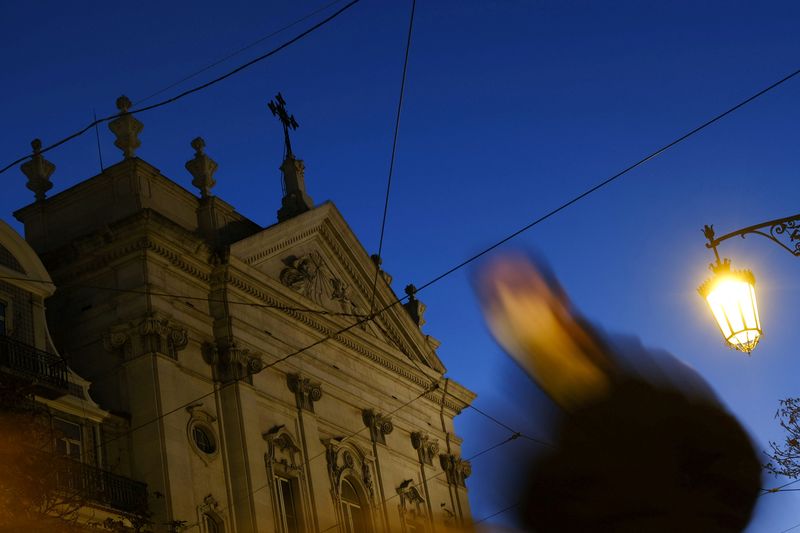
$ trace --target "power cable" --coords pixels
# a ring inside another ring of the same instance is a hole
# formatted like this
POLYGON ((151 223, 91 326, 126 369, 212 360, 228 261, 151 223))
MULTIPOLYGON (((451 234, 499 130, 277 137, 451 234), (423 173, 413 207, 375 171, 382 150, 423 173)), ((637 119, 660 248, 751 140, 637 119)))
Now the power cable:
MULTIPOLYGON (((38 153, 43 154, 82 135, 97 125, 114 119, 126 114, 136 114, 165 106, 196 92, 203 90, 232 76, 261 61, 270 57, 305 37, 334 19, 361 0, 351 0, 349 3, 321 21, 270 51, 257 57, 222 75, 207 82, 182 92, 175 96, 139 109, 115 114, 94 121, 82 129, 42 149, 38 153)), ((19 163, 24 162, 33 156, 29 154, 10 163, 0 170, 0 174, 4 173, 19 163)))
MULTIPOLYGON (((427 394, 439 388, 438 382, 432 386, 424 390, 418 395, 386 414, 385 416, 389 417, 416 401, 423 397, 427 394)), ((312 461, 326 454, 327 450, 324 451, 312 456, 303 462, 303 466, 307 472, 312 461)), ((362 433, 367 427, 366 425, 358 430, 351 433, 340 439, 340 443, 346 441, 362 433)), ((262 485, 248 493, 245 497, 249 498, 269 486, 269 483, 262 485)), ((194 523, 187 526, 187 529, 198 525, 198 523, 194 523)), ((236 501, 239 502, 244 501, 244 498, 240 498, 236 501)), ((223 507, 223 511, 228 507, 223 507)), ((443 395, 442 401, 444 401, 444 397, 443 395)))
MULTIPOLYGON (((224 383, 219 387, 192 400, 180 405, 149 420, 131 428, 121 434, 117 435, 98 444, 97 448, 104 446, 111 442, 115 441, 164 418, 214 394, 223 389, 257 373, 262 372, 323 343, 351 329, 375 318, 376 314, 372 314, 332 333, 306 346, 277 359, 255 370, 249 370, 242 375, 234 379, 224 383)), ((379 312, 383 312, 397 304, 399 300, 381 309, 379 312)))
POLYGON ((420 291, 446 277, 535 226, 626 174, 715 123, 725 117, 800 74, 800 68, 744 100, 665 145, 582 193, 517 230, 424 284, 416 289, 420 291))
POLYGON ((370 306, 370 312, 373 311, 377 281, 380 271, 380 264, 384 239, 393 173, 400 122, 407 72, 408 63, 414 19, 416 0, 412 0, 412 4, 407 37, 400 88, 393 137, 384 206, 380 231, 379 243, 377 255, 376 268, 373 284, 373 291, 372 300, 370 306))
MULTIPOLYGON (((492 445, 469 457, 465 460, 470 462, 517 439, 521 436, 518 432, 501 441, 492 445)), ((428 482, 439 477, 447 472, 443 470, 433 475, 427 479, 428 482)), ((380 505, 383 505, 391 500, 400 496, 400 494, 395 494, 381 501, 380 505)), ((320 533, 324 533, 339 526, 337 522, 336 524, 321 531, 320 533)), ((422 481, 409 487, 414 488, 421 486, 423 482, 422 481)))
POLYGON ((507 512, 519 506, 521 502, 517 502, 513 504, 497 511, 476 521, 473 522, 473 525, 476 525, 482 523, 507 512))
MULTIPOLYGON (((799 69, 772 84, 657 150, 635 163, 554 209, 530 223, 422 285, 416 291, 422 290, 446 277, 496 248, 596 191, 690 137, 796 76, 800 73, 799 69)), ((180 94, 174 98, 134 111, 139 112, 162 106, 226 78, 288 46, 331 20, 360 0, 354 0, 321 22, 270 52, 210 82, 180 94)), ((320 344, 365 322, 374 319, 376 315, 384 312, 395 305, 406 300, 407 295, 387 305, 377 312, 370 315, 315 342, 308 346, 274 361, 260 369, 265 370, 320 344)), ((129 434, 174 412, 186 407, 198 400, 195 400, 163 414, 148 422, 132 428, 123 434, 117 436, 101 445, 129 434)), ((93 123, 82 131, 47 148, 43 151, 51 149, 81 134, 95 125, 93 123)), ((29 155, 0 170, 0 174, 15 164, 25 160, 29 155)), ((242 377, 222 385, 224 386, 238 382, 242 377)), ((216 391, 199 397, 203 399, 216 391)), ((515 433, 513 438, 518 438, 522 434, 515 433)), ((101 121, 117 117, 113 116, 101 121)))
POLYGON ((469 404, 468 407, 507 430, 513 434, 519 434, 520 437, 537 444, 551 448, 555 448, 555 445, 546 441, 535 438, 527 435, 514 429, 506 424, 502 422, 495 417, 476 407, 472 404, 469 404))
POLYGON ((214 67, 263 42, 285 31, 327 9, 332 6, 341 2, 343 0, 335 0, 322 6, 302 17, 244 46, 228 54, 221 58, 167 86, 135 102, 134 105, 138 105, 183 83, 214 67))
MULTIPOLYGON (((281 310, 292 312, 302 312, 323 315, 365 318, 369 316, 361 313, 350 313, 313 309, 305 307, 295 307, 276 304, 261 304, 253 302, 229 301, 203 297, 199 297, 163 292, 135 289, 127 289, 111 287, 105 287, 82 284, 68 284, 63 286, 66 288, 78 288, 122 293, 126 293, 173 298, 183 300, 200 301, 210 303, 225 303, 233 305, 240 305, 281 310)), ((52 281, 34 279, 21 277, 5 276, 0 276, 0 280, 12 280, 55 285, 52 281)))
POLYGON ((780 533, 786 533, 793 530, 798 529, 796 528, 800 527, 800 523, 797 524, 787 529, 781 531, 780 533))

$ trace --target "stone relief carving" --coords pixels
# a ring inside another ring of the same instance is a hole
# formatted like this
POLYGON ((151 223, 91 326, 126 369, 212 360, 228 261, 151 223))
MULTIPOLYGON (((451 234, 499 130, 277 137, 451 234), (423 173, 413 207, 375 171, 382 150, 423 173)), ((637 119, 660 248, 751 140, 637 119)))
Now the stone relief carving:
POLYGON ((281 272, 279 276, 281 283, 310 299, 321 306, 337 312, 357 314, 357 306, 351 299, 349 285, 342 280, 334 276, 318 252, 313 251, 300 257, 292 255, 282 260, 286 266, 281 272))
POLYGON ((188 333, 186 329, 175 323, 167 316, 154 312, 130 322, 112 327, 106 334, 104 338, 104 347, 107 351, 120 353, 126 361, 144 354, 156 352, 166 355, 173 359, 178 359, 178 353, 188 346, 188 333))
POLYGON ((375 413, 372 409, 366 409, 362 411, 362 419, 365 425, 369 428, 372 441, 380 443, 385 445, 385 436, 391 433, 394 428, 390 417, 375 413))
POLYGON ((284 425, 279 425, 272 428, 262 435, 267 444, 267 451, 265 458, 271 481, 273 474, 279 474, 286 475, 292 473, 302 477, 304 470, 300 447, 296 444, 294 438, 287 432, 284 425))
POLYGON ((426 521, 426 516, 424 510, 425 499, 419 490, 418 485, 414 484, 413 479, 406 479, 396 489, 399 499, 398 511, 405 531, 411 528, 415 531, 424 530, 424 525, 426 521))
POLYGON ((299 374, 287 374, 287 386, 295 395, 297 407, 314 413, 314 402, 319 401, 322 396, 321 383, 312 383, 308 378, 304 378, 299 374))
POLYGON ((440 463, 442 468, 446 473, 447 479, 449 484, 465 487, 465 481, 471 474, 471 463, 453 454, 440 454, 440 463))
POLYGON ((439 445, 438 440, 430 438, 428 434, 420 432, 413 432, 411 435, 412 446, 417 450, 420 462, 425 464, 432 465, 433 463, 433 459, 439 451, 439 445))

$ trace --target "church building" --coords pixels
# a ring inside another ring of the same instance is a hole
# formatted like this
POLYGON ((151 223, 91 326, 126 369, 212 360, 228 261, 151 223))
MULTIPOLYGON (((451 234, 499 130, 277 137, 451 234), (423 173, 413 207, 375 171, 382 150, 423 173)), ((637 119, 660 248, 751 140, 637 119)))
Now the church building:
POLYGON ((454 432, 453 419, 474 400, 474 393, 444 376, 446 370, 436 353, 439 342, 422 331, 424 308, 410 285, 401 299, 377 256, 369 256, 332 202, 314 203, 306 187, 304 162, 294 156, 289 135, 296 123, 279 95, 269 106, 285 128, 285 157, 280 168, 285 191, 273 225, 262 227, 213 194, 217 166, 199 137, 190 142, 185 165, 196 191, 187 190, 135 155, 143 125, 129 112, 130 100, 121 96, 116 102, 121 114, 109 124, 124 158, 95 176, 48 197, 53 167, 36 148, 24 171, 37 200, 14 213, 57 290, 45 303, 54 345, 86 383, 96 413, 105 413, 114 424, 94 423, 91 443, 84 441, 80 460, 96 464, 145 486, 154 531, 199 531, 203 533, 308 532, 432 532, 471 523, 466 484, 471 464, 461 458, 461 440, 454 432))

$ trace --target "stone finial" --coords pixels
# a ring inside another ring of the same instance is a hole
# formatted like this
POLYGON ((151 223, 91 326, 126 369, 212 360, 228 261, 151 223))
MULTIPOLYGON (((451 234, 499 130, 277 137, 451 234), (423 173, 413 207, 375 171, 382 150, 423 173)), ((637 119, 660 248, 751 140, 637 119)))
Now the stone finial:
POLYGON ((282 200, 282 206, 277 213, 279 222, 286 220, 300 214, 313 208, 313 201, 310 196, 306 193, 305 187, 304 174, 305 167, 303 161, 295 158, 289 153, 280 168, 283 172, 283 176, 285 189, 285 195, 282 200))
POLYGON ((413 283, 406 286, 405 291, 408 296, 408 301, 403 305, 409 314, 412 320, 420 327, 425 324, 424 315, 427 306, 415 298, 417 290, 413 283))
POLYGON ((132 104, 129 98, 123 95, 116 100, 116 107, 120 112, 120 116, 109 123, 109 128, 116 137, 114 145, 123 151, 125 160, 135 157, 135 150, 142 144, 138 137, 143 129, 143 124, 130 114, 128 110, 132 104))
POLYGON ((212 177, 218 167, 217 163, 204 153, 205 142, 200 136, 191 141, 191 145, 195 150, 194 158, 186 163, 185 167, 193 177, 192 184, 200 190, 202 199, 211 196, 211 190, 217 182, 212 177))
POLYGON ((53 163, 45 159, 41 153, 42 141, 37 138, 32 141, 33 154, 30 160, 21 165, 21 171, 27 176, 28 180, 26 187, 33 191, 37 201, 43 201, 46 196, 46 192, 54 186, 49 179, 56 167, 53 163))
POLYGON ((375 265, 379 272, 388 285, 391 285, 393 277, 389 273, 382 269, 382 264, 383 262, 381 257, 377 254, 372 254, 370 257, 372 261, 375 265))

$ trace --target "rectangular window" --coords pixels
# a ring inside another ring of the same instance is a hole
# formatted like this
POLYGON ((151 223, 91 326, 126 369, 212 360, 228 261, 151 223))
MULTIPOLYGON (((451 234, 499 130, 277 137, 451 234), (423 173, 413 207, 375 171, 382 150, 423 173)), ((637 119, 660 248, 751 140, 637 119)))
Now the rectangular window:
POLYGON ((296 484, 295 480, 278 476, 274 476, 278 507, 278 511, 279 533, 298 533, 300 530, 300 519, 298 513, 298 509, 296 493, 296 484))
POLYGON ((82 461, 82 429, 80 425, 57 418, 53 418, 53 429, 55 434, 56 444, 56 451, 61 454, 77 461, 82 461))

